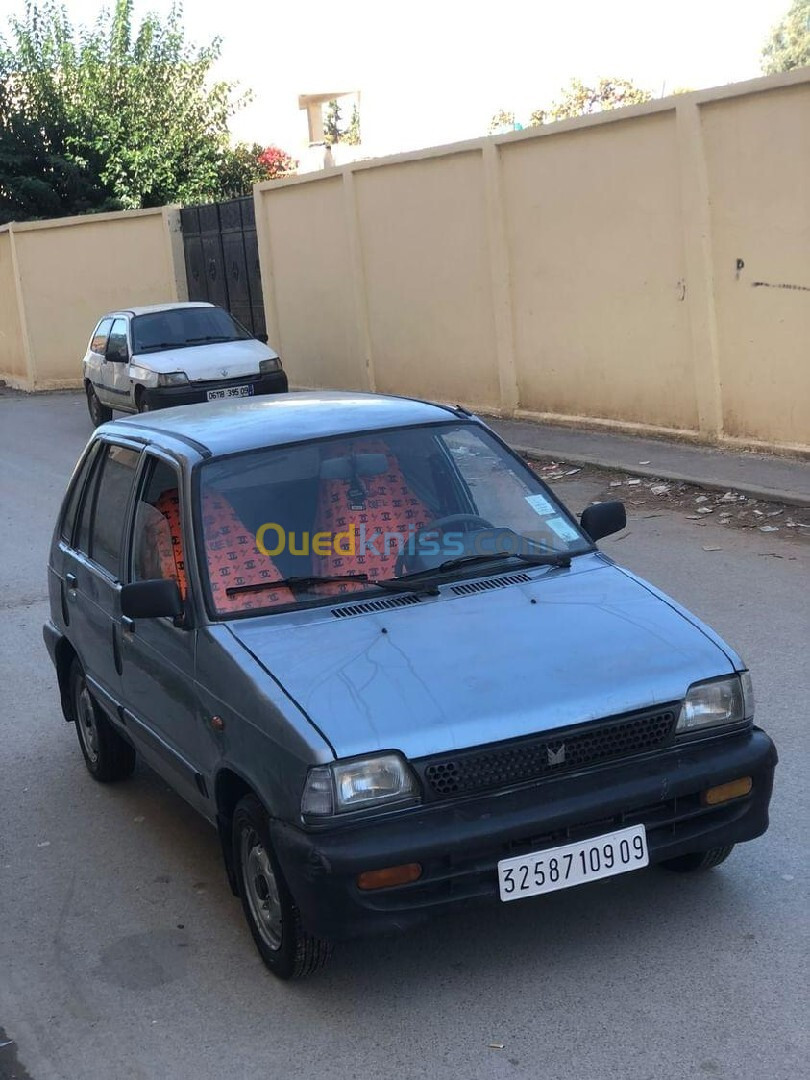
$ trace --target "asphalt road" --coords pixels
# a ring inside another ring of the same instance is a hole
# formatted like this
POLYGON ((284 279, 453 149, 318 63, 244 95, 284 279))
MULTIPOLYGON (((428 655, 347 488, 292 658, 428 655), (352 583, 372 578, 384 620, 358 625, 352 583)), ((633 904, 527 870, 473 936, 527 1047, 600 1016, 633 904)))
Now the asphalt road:
MULTIPOLYGON (((789 1078, 808 1075, 807 1008, 808 645, 810 640, 808 551, 790 540, 696 524, 675 512, 637 519, 605 549, 697 611, 747 657, 754 674, 759 719, 775 738, 780 752, 771 828, 764 838, 738 848, 723 868, 702 876, 677 876, 653 869, 518 904, 476 908, 399 938, 343 946, 327 970, 300 984, 280 984, 262 968, 222 871, 214 832, 142 765, 132 780, 117 786, 97 786, 84 771, 73 730, 60 717, 55 677, 40 636, 47 609, 44 566, 51 528, 67 478, 90 430, 83 401, 74 395, 0 398, 0 1076, 79 1080, 145 1078, 312 1078, 389 1077, 459 1080, 535 1077, 607 1080, 789 1078)), ((558 489, 578 511, 595 492, 575 479, 558 489)))

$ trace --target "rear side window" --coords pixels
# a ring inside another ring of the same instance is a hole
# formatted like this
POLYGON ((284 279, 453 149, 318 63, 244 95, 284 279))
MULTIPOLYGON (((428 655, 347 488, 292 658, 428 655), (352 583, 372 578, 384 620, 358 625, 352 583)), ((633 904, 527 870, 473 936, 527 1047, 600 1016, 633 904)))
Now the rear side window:
POLYGON ((95 331, 90 344, 90 351, 104 355, 106 351, 108 339, 113 321, 112 318, 106 318, 101 320, 95 331))
POLYGON ((60 536, 68 545, 72 542, 78 509, 90 475, 95 458, 98 444, 94 444, 88 451, 83 460, 78 467, 64 503, 64 510, 60 530, 60 536))
POLYGON ((91 558, 114 575, 118 577, 121 555, 121 547, 127 508, 140 455, 138 451, 112 444, 105 444, 101 452, 101 459, 82 503, 77 546, 91 558))

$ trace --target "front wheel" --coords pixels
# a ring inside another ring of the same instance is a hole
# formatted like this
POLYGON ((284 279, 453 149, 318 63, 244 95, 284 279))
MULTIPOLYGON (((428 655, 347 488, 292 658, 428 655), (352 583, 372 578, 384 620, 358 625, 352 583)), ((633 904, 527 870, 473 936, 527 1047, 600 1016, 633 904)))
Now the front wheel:
POLYGON ((137 387, 135 394, 135 400, 136 408, 138 413, 143 413, 151 411, 151 406, 146 398, 145 393, 142 387, 137 387))
POLYGON ((260 955, 271 972, 283 980, 310 974, 324 965, 331 955, 331 945, 307 933, 301 926, 300 917, 284 880, 270 841, 267 814, 255 795, 247 795, 238 803, 233 816, 233 855, 239 892, 245 916, 260 955))
POLYGON ((93 778, 100 782, 109 782, 124 779, 131 775, 135 767, 136 757, 134 749, 116 730, 92 698, 84 673, 78 661, 74 661, 70 676, 71 700, 79 744, 88 770, 93 778))
POLYGON ((696 872, 710 870, 724 862, 731 853, 735 845, 731 844, 701 852, 694 852, 663 861, 660 865, 669 870, 677 872, 696 872))
POLYGON ((86 392, 89 415, 95 428, 112 419, 112 409, 102 404, 95 391, 91 383, 86 383, 86 392))

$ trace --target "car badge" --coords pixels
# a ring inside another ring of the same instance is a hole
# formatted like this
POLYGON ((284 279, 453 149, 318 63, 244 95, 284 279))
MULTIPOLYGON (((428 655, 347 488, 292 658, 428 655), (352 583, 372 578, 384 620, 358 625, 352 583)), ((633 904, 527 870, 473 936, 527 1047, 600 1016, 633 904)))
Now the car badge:
POLYGON ((565 744, 561 744, 556 750, 547 746, 548 766, 560 765, 565 762, 565 755, 566 751, 565 744))
POLYGON ((228 376, 229 372, 229 369, 225 368, 221 368, 223 369, 220 369, 220 373, 223 378, 228 376))

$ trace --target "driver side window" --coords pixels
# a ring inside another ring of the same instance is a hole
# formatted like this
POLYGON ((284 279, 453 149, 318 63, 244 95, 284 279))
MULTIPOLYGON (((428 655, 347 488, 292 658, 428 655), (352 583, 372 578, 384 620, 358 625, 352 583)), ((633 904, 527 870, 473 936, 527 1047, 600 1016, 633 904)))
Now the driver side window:
POLYGON ((137 581, 161 578, 175 580, 184 600, 187 586, 180 497, 180 478, 176 468, 154 457, 146 466, 135 510, 131 552, 131 569, 130 580, 137 581))
POLYGON ((106 354, 107 359, 113 361, 126 360, 128 356, 127 329, 126 320, 122 318, 117 318, 113 323, 109 334, 109 338, 107 343, 106 354))

